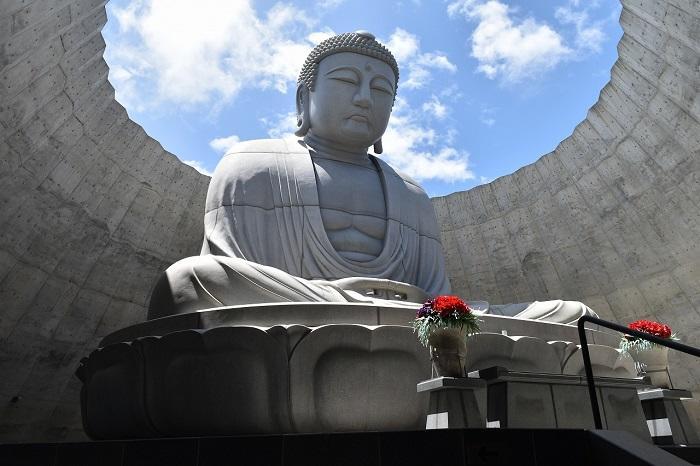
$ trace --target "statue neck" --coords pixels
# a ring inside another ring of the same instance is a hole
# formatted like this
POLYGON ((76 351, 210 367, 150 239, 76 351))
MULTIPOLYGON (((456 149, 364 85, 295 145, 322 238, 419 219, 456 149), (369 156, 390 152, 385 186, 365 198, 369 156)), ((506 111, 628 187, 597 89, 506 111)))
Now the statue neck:
POLYGON ((342 146, 332 141, 315 136, 309 132, 304 138, 304 142, 309 149, 312 157, 316 157, 335 160, 365 166, 373 166, 368 154, 366 148, 362 149, 349 148, 346 146, 342 146))

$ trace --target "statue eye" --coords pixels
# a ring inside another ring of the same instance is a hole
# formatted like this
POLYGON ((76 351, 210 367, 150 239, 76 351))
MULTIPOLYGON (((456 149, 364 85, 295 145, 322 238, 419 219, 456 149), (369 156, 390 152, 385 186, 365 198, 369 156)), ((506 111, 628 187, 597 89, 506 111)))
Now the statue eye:
POLYGON ((331 79, 332 79, 354 85, 358 84, 357 80, 353 79, 353 78, 341 76, 336 76, 338 77, 331 77, 331 79))
POLYGON ((372 86, 372 89, 380 91, 389 95, 392 95, 393 93, 392 91, 384 87, 380 86, 372 86))
POLYGON ((371 80, 371 89, 374 90, 380 91, 389 95, 393 96, 393 87, 387 79, 382 76, 378 76, 371 80))

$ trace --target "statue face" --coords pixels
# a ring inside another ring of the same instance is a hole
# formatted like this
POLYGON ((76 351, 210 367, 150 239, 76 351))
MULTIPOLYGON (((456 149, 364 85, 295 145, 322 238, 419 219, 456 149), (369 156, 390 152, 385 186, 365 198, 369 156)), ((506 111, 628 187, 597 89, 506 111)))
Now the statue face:
POLYGON ((350 52, 341 52, 326 57, 320 63, 314 91, 309 93, 310 132, 316 136, 348 147, 365 149, 381 138, 387 126, 394 100, 395 78, 393 71, 389 65, 378 59, 350 52))

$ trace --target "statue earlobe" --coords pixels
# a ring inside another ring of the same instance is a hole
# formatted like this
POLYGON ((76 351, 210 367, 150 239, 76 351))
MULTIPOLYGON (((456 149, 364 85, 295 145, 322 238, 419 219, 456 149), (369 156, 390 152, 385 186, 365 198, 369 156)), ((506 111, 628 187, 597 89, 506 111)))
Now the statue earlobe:
POLYGON ((310 127, 309 110, 309 91, 306 85, 302 83, 297 86, 296 99, 297 126, 300 127, 295 131, 295 135, 301 137, 305 136, 310 127))
POLYGON ((374 143, 373 149, 375 154, 381 154, 383 151, 382 141, 380 137, 380 139, 374 143))

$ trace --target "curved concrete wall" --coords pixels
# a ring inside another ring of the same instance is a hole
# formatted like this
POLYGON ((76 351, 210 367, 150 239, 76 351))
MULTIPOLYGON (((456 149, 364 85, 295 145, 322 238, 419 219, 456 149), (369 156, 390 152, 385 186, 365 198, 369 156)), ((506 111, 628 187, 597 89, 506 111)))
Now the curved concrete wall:
MULTIPOLYGON (((496 303, 517 302, 561 298, 585 301, 604 318, 624 323, 644 317, 667 322, 688 344, 700 345, 700 122, 700 3, 696 0, 624 0, 621 21, 624 32, 610 79, 584 121, 553 152, 509 175, 468 191, 433 199, 441 225, 451 283, 455 293, 496 303)), ((700 388, 700 361, 678 353, 672 355, 672 380, 680 386, 700 388)))
MULTIPOLYGON (((72 371, 106 333, 143 319, 148 296, 157 273, 175 260, 199 252, 203 206, 208 178, 178 161, 140 128, 115 100, 102 55, 105 45, 100 32, 106 20, 103 0, 1 0, 0 5, 0 441, 82 438, 78 382, 72 371)), ((456 292, 497 302, 520 301, 553 296, 586 300, 604 316, 623 321, 652 313, 676 326, 687 341, 698 342, 700 195, 700 126, 700 103, 697 99, 700 25, 698 1, 625 1, 622 22, 625 32, 611 80, 587 118, 555 152, 489 185, 435 200, 442 224, 451 278, 456 292)), ((693 361, 683 374, 694 387, 700 378, 693 361)))
POLYGON ((144 320, 147 298, 158 273, 177 259, 197 253, 201 246, 204 200, 209 179, 168 153, 127 116, 125 109, 116 101, 102 54, 106 46, 100 33, 107 19, 103 0, 7 0, 0 2, 0 244, 0 441, 81 438, 82 432, 79 408, 79 381, 72 375, 81 358, 89 354, 103 336, 122 326, 144 320))

